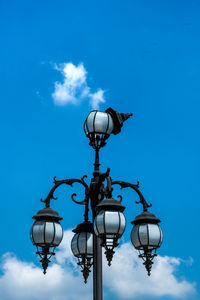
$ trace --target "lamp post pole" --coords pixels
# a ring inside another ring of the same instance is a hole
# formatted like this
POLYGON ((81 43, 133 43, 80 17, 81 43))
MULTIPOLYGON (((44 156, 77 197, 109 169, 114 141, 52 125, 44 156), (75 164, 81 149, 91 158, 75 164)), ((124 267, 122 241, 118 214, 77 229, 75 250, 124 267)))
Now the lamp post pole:
POLYGON ((50 201, 58 199, 53 195, 57 188, 64 184, 71 186, 75 183, 79 183, 85 188, 85 198, 81 201, 77 201, 75 192, 71 197, 75 203, 85 206, 84 215, 84 221, 78 225, 73 231, 75 233, 71 242, 71 248, 74 255, 78 260, 78 264, 81 268, 85 284, 93 266, 93 300, 103 300, 102 273, 102 248, 105 248, 105 253, 109 266, 111 266, 111 262, 120 237, 123 235, 126 225, 126 220, 123 212, 125 208, 121 203, 123 197, 119 196, 120 200, 116 200, 112 198, 113 185, 118 185, 122 188, 132 188, 138 195, 140 200, 135 203, 141 203, 143 207, 143 212, 132 221, 133 227, 131 234, 131 240, 134 246, 139 252, 139 256, 142 260, 149 276, 150 275, 153 259, 156 255, 156 250, 162 245, 162 232, 158 224, 161 221, 154 215, 148 211, 149 206, 139 188, 139 182, 135 184, 122 181, 112 181, 109 168, 105 173, 101 173, 99 167, 99 150, 106 145, 106 141, 111 133, 115 135, 119 133, 123 124, 132 114, 121 114, 109 107, 105 112, 93 111, 89 114, 85 122, 84 127, 86 135, 90 140, 89 144, 95 151, 95 159, 93 176, 89 185, 85 182, 86 174, 80 179, 71 179, 57 180, 54 176, 54 186, 52 187, 45 200, 40 200, 45 203, 45 207, 34 216, 35 221, 31 229, 31 238, 32 242, 37 248, 37 253, 40 257, 44 274, 45 274, 51 258, 55 254, 54 250, 61 243, 63 236, 63 230, 60 224, 61 218, 58 213, 50 208, 50 201), (89 211, 90 207, 92 212, 92 222, 89 221, 89 211))
MULTIPOLYGON (((93 238, 93 299, 96 300, 102 300, 103 298, 103 293, 102 288, 103 290, 102 281, 102 252, 101 241, 99 237, 97 237, 94 233, 93 238)), ((95 152, 95 156, 94 171, 93 176, 94 176, 93 180, 94 184, 94 193, 92 199, 91 198, 93 217, 93 224, 96 216, 96 209, 95 211, 96 206, 101 199, 100 191, 99 187, 100 187, 98 183, 100 175, 99 165, 100 167, 99 158, 99 150, 98 148, 95 152)))
POLYGON ((101 300, 103 299, 103 295, 102 288, 103 290, 102 283, 102 250, 100 238, 95 235, 93 237, 93 244, 94 242, 93 249, 94 253, 93 262, 93 299, 96 300, 101 300))

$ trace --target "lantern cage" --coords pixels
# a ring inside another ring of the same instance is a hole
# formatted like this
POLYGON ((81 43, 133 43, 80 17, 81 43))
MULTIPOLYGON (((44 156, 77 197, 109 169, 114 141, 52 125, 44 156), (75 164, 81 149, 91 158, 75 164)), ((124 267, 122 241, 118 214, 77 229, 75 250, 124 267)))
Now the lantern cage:
POLYGON ((105 140, 106 141, 112 132, 114 126, 112 118, 110 114, 105 112, 101 112, 96 110, 92 111, 91 111, 84 123, 84 130, 86 135, 90 140, 89 146, 90 145, 95 149, 99 149, 105 145, 106 144, 105 140))
POLYGON ((71 249, 74 255, 78 259, 78 263, 77 264, 82 268, 81 272, 83 273, 84 281, 86 284, 90 271, 91 273, 91 267, 93 264, 93 227, 92 223, 88 221, 84 221, 84 222, 78 225, 73 231, 75 234, 71 242, 71 249))
POLYGON ((115 252, 113 249, 118 246, 118 239, 123 235, 126 225, 126 220, 123 212, 125 208, 119 201, 112 198, 108 199, 108 198, 101 201, 97 206, 97 214, 94 221, 94 231, 97 236, 101 238, 102 242, 102 246, 105 248, 105 252, 109 267, 110 267, 113 256, 115 252))
POLYGON ((138 215, 132 223, 134 226, 131 233, 131 240, 134 246, 138 251, 139 249, 139 257, 143 259, 148 275, 150 275, 154 257, 157 256, 156 251, 161 245, 162 244, 163 236, 162 230, 158 224, 160 221, 156 216, 152 214, 145 210, 142 214, 138 215))
POLYGON ((47 207, 37 212, 38 213, 32 218, 36 220, 35 221, 31 229, 30 235, 33 245, 37 246, 37 250, 36 254, 40 255, 41 260, 40 261, 42 265, 43 269, 43 273, 46 274, 46 271, 49 263, 52 256, 55 255, 55 248, 61 243, 63 236, 63 230, 59 222, 59 221, 63 219, 59 216, 57 212, 48 207, 47 207))

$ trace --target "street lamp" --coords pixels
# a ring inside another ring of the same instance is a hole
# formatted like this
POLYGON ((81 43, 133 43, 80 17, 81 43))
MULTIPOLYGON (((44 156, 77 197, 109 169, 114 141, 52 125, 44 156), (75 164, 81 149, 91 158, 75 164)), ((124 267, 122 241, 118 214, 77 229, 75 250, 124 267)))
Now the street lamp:
POLYGON ((48 207, 47 207, 37 212, 38 213, 32 218, 36 220, 33 225, 31 229, 31 239, 33 244, 37 247, 37 251, 36 253, 40 256, 44 274, 46 273, 46 270, 50 261, 51 256, 55 254, 54 250, 59 245, 62 240, 63 236, 63 230, 58 220, 62 220, 63 219, 59 216, 57 212, 48 207))
POLYGON ((139 182, 135 184, 122 181, 113 181, 110 176, 110 168, 104 173, 99 172, 99 150, 106 145, 106 141, 112 133, 115 135, 119 133, 124 123, 132 114, 126 114, 120 113, 109 107, 105 112, 95 111, 90 112, 84 123, 84 130, 86 135, 90 140, 89 144, 95 151, 95 159, 93 176, 89 185, 85 182, 86 174, 80 179, 71 179, 57 180, 54 176, 54 185, 45 200, 40 200, 45 203, 45 207, 34 216, 35 222, 32 227, 31 232, 31 237, 32 243, 38 248, 36 253, 40 256, 44 274, 45 274, 52 255, 55 255, 55 248, 61 243, 63 235, 63 231, 59 222, 62 218, 58 214, 58 213, 50 208, 50 200, 57 199, 54 195, 55 190, 60 186, 64 184, 72 186, 75 183, 79 183, 85 187, 85 197, 83 201, 77 201, 75 197, 76 193, 72 194, 72 200, 76 203, 84 206, 84 220, 72 231, 75 233, 71 242, 71 249, 74 255, 78 260, 78 264, 81 268, 85 284, 93 266, 93 290, 94 300, 102 300, 102 247, 105 247, 105 254, 110 267, 115 251, 113 250, 118 246, 120 237, 123 235, 126 225, 126 220, 123 212, 125 208, 121 203, 123 198, 119 196, 119 200, 114 199, 112 195, 114 185, 118 185, 122 188, 131 188, 139 195, 139 201, 135 202, 143 204, 143 212, 135 218, 132 223, 134 226, 131 233, 131 240, 133 245, 139 252, 139 257, 143 259, 148 275, 150 275, 154 257, 156 256, 156 250, 161 246, 163 237, 161 229, 158 224, 160 221, 157 217, 148 211, 149 205, 144 198, 139 188, 139 182), (89 219, 89 208, 91 208, 92 214, 92 219, 90 223, 89 219))
POLYGON ((118 240, 124 232, 126 225, 126 220, 123 212, 125 208, 120 202, 116 200, 111 198, 112 199, 106 198, 108 199, 103 200, 98 204, 96 208, 97 214, 94 221, 94 231, 97 236, 101 239, 102 243, 101 245, 105 248, 105 252, 109 267, 111 264, 114 252, 113 249, 118 246, 118 240))
POLYGON ((78 225, 73 231, 75 234, 71 242, 71 249, 74 255, 74 256, 78 258, 78 265, 82 268, 82 272, 84 277, 85 284, 86 282, 90 272, 91 272, 90 269, 93 263, 93 225, 92 223, 88 221, 84 221, 84 222, 78 225))

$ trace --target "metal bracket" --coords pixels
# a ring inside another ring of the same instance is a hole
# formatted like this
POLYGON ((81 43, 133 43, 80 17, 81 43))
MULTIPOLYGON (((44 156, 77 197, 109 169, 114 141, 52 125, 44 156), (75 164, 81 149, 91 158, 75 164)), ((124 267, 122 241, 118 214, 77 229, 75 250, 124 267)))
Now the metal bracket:
POLYGON ((130 187, 131 188, 137 193, 139 197, 139 201, 136 201, 137 204, 140 203, 143 205, 143 211, 148 211, 148 208, 152 206, 152 204, 148 204, 145 199, 143 195, 139 189, 139 181, 137 181, 137 184, 134 184, 122 181, 112 181, 111 184, 113 185, 117 184, 121 186, 121 189, 130 187))

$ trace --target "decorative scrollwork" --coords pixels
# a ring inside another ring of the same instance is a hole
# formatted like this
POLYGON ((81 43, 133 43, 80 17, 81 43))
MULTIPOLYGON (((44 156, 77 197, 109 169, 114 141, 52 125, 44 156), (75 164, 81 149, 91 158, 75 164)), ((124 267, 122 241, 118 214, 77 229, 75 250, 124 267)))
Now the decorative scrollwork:
POLYGON ((117 198, 121 199, 118 201, 122 202, 123 197, 120 195, 118 195, 117 198))
POLYGON ((87 175, 83 175, 83 178, 82 176, 81 181, 85 183, 86 185, 88 184, 86 184, 84 179, 87 178, 87 175))
MULTIPOLYGON (((71 186, 72 188, 73 184, 74 183, 78 183, 82 184, 85 188, 85 192, 87 195, 88 191, 88 186, 85 181, 84 179, 88 176, 86 175, 85 175, 80 179, 72 179, 56 180, 56 175, 53 179, 54 183, 54 185, 47 196, 45 200, 41 199, 41 202, 43 202, 47 205, 45 206, 48 207, 50 206, 50 199, 57 200, 57 197, 54 196, 54 193, 57 188, 61 185, 65 184, 71 186)), ((78 201, 74 198, 76 195, 77 194, 73 194, 72 197, 72 199, 75 203, 80 204, 85 204, 85 199, 82 201, 78 201)))
POLYGON ((40 261, 42 265, 44 275, 45 273, 46 275, 46 271, 50 262, 52 261, 50 260, 53 255, 55 255, 55 251, 54 253, 55 248, 54 247, 52 251, 48 250, 51 249, 47 246, 48 247, 42 247, 41 250, 40 250, 37 245, 37 250, 36 254, 38 254, 41 259, 40 261))
POLYGON ((150 206, 151 208, 152 204, 148 204, 145 199, 140 190, 139 189, 139 181, 137 181, 137 184, 134 184, 122 181, 112 181, 111 184, 113 185, 117 184, 121 186, 121 189, 129 187, 136 191, 136 193, 137 193, 139 197, 139 201, 136 201, 136 203, 141 203, 143 206, 143 211, 147 211, 150 206))
POLYGON ((82 201, 77 201, 74 197, 78 196, 77 195, 76 193, 73 193, 71 197, 74 202, 78 204, 83 204, 81 205, 86 204, 86 198, 82 201))
POLYGON ((141 258, 142 258, 143 262, 144 261, 143 263, 147 271, 148 276, 152 275, 151 274, 152 265, 154 264, 153 260, 157 255, 156 253, 152 253, 152 251, 149 251, 145 250, 142 254, 140 250, 139 253, 138 257, 141 258))

